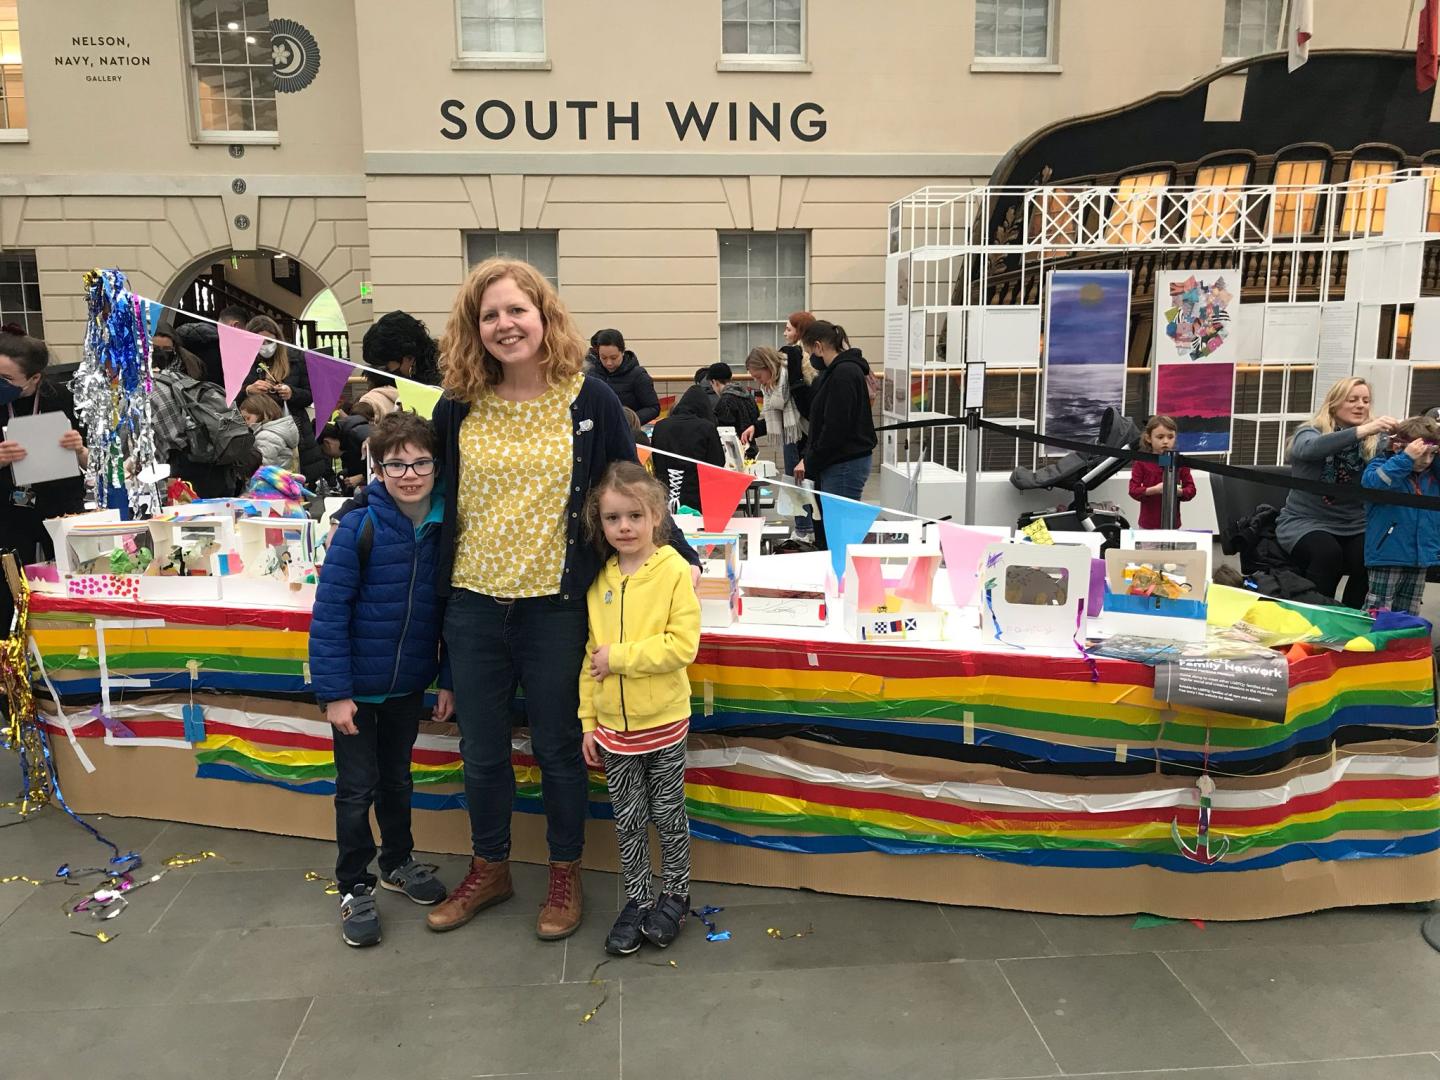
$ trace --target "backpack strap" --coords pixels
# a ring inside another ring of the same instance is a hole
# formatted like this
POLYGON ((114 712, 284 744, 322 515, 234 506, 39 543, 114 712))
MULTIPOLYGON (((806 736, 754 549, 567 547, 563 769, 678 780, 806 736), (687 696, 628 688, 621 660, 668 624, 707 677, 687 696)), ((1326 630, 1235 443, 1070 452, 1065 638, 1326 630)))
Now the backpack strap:
POLYGON ((365 512, 365 517, 357 531, 356 546, 356 552, 358 565, 362 575, 365 569, 373 547, 375 526, 372 510, 367 506, 365 512))

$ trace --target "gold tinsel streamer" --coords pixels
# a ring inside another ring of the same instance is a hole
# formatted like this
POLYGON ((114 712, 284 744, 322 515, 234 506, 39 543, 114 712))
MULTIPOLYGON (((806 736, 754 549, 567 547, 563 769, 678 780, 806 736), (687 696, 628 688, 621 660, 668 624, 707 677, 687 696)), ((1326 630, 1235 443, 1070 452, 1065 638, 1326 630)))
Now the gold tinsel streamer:
POLYGON ((179 853, 164 860, 163 865, 168 868, 178 868, 196 864, 209 859, 219 858, 216 852, 206 850, 192 855, 179 853))
POLYGON ((4 742, 6 747, 20 754, 26 769, 23 813, 47 804, 51 797, 51 779, 45 755, 31 684, 27 647, 30 592, 15 556, 7 553, 3 557, 3 569, 13 595, 15 612, 9 634, 0 645, 0 691, 6 699, 8 711, 5 719, 4 742))

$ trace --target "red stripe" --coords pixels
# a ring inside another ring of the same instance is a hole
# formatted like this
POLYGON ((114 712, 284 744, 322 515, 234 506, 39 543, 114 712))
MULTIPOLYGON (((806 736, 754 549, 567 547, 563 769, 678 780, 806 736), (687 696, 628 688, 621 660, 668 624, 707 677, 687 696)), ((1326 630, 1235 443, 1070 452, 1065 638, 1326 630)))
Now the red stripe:
POLYGON ((160 618, 170 622, 221 627, 242 626, 309 633, 310 612, 299 610, 276 610, 192 604, 173 604, 64 597, 41 593, 31 593, 31 610, 37 614, 80 614, 101 618, 160 618))
MULTIPOLYGON (((1073 824, 1083 827, 1103 827, 1107 824, 1163 822, 1177 817, 1194 816, 1196 807, 1163 807, 1132 810, 1067 813, 1024 811, 1007 809, 981 810, 914 797, 810 784, 787 777, 766 776, 715 769, 689 769, 686 781, 863 810, 882 810, 959 824, 989 824, 1005 821, 1033 824, 1073 824)), ((1279 806, 1243 810, 1222 808, 1213 811, 1223 822, 1238 825, 1261 825, 1277 823, 1292 815, 1324 809, 1341 802, 1365 799, 1421 799, 1432 796, 1440 789, 1440 779, 1428 777, 1418 779, 1341 781, 1322 792, 1297 797, 1279 806)))

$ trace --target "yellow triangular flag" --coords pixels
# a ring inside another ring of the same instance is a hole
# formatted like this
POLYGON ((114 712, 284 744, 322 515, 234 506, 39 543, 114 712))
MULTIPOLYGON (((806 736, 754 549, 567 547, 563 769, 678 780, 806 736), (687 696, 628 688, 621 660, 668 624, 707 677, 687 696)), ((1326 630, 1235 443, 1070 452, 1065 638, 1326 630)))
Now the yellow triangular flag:
POLYGON ((435 407, 442 395, 442 388, 428 385, 399 377, 397 381, 397 393, 399 404, 427 419, 432 416, 435 407))

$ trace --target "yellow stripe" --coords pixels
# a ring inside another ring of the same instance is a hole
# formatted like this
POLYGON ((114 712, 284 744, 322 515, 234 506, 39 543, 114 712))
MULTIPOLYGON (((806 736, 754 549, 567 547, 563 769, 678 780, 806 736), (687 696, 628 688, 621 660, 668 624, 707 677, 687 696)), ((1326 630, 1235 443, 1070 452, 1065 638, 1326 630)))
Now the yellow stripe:
MULTIPOLYGON (((287 655, 304 655, 308 649, 308 633, 270 630, 225 630, 170 627, 149 628, 111 628, 106 630, 105 638, 108 649, 128 650, 143 649, 172 652, 203 651, 250 654, 258 650, 274 650, 287 655)), ((96 643, 96 632, 92 629, 45 629, 37 627, 32 631, 42 651, 47 647, 68 651, 96 643)))

